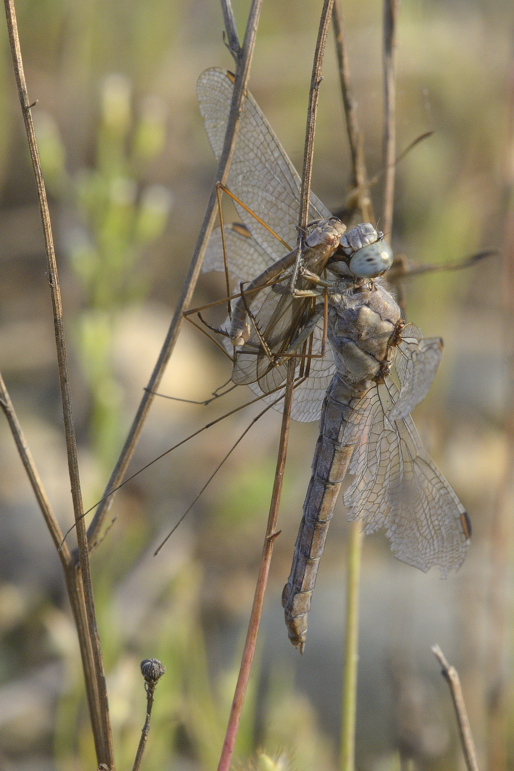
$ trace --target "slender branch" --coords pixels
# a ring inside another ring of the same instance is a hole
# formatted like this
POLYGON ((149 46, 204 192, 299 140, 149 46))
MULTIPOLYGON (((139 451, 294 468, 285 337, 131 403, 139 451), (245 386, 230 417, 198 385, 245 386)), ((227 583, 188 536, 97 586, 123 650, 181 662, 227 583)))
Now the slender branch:
POLYGON ((514 158, 514 50, 512 50, 506 85, 505 114, 506 122, 503 152, 502 206, 499 212, 500 221, 504 221, 502 281, 502 302, 503 312, 502 347, 506 370, 503 411, 504 415, 505 457, 494 504, 491 513, 489 555, 490 571, 487 606, 488 612, 488 640, 486 680, 488 684, 486 735, 488 739, 487 767, 491 769, 506 769, 509 733, 509 720, 512 713, 509 660, 512 643, 511 612, 511 562, 513 527, 512 520, 512 504, 514 488, 514 336, 511 322, 514 312, 514 168, 510 159, 514 158))
POLYGON ((242 659, 221 755, 217 771, 228 771, 231 761, 256 645, 257 637, 269 572, 274 542, 279 534, 276 530, 286 459, 288 441, 293 390, 294 376, 296 365, 295 360, 291 359, 288 365, 287 382, 275 477, 266 531, 256 587, 242 659))
POLYGON ((346 593, 346 632, 344 660, 345 664, 342 706, 341 759, 341 771, 353 771, 355 762, 355 738, 356 716, 358 660, 359 593, 362 544, 363 535, 361 522, 351 522, 350 527, 350 534, 348 548, 347 588, 346 593))
POLYGON ((174 315, 157 361, 145 390, 122 451, 104 493, 104 502, 99 506, 88 532, 90 542, 95 541, 114 499, 109 493, 121 483, 137 444, 147 416, 178 337, 183 321, 183 313, 190 303, 201 269, 203 259, 216 214, 216 184, 220 182, 226 184, 228 173, 237 135, 244 96, 247 86, 261 8, 262 0, 252 0, 246 28, 244 40, 237 66, 232 99, 223 149, 219 161, 213 186, 187 276, 174 315))
MULTIPOLYGON (((1 373, 0 374, 0 406, 4 412, 20 456, 39 506, 51 535, 54 544, 58 550, 62 542, 63 535, 54 513, 31 454, 1 373)), ((64 568, 70 563, 71 555, 67 547, 58 552, 64 568)))
POLYGON ((398 0, 384 0, 384 11, 383 15, 384 39, 383 65, 384 69, 384 126, 383 149, 385 172, 383 221, 381 228, 386 234, 390 234, 392 230, 395 180, 396 128, 396 25, 398 6, 398 0))
MULTIPOLYGON (((242 660, 219 764, 218 771, 228 771, 231 761, 255 649, 272 554, 274 541, 278 535, 276 528, 286 459, 296 363, 293 357, 288 365, 283 415, 276 470, 266 533, 257 582, 242 660)), ((332 9, 333 0, 325 0, 322 11, 314 59, 310 90, 300 200, 298 254, 291 284, 294 286, 296 273, 301 257, 302 232, 306 227, 308 219, 310 187, 316 118, 323 57, 332 9)))
POLYGON ((361 213, 363 221, 375 223, 372 203, 369 193, 369 186, 365 160, 363 136, 358 123, 357 107, 353 97, 348 56, 344 31, 344 20, 340 2, 335 0, 333 12, 333 23, 341 89, 352 163, 352 180, 353 194, 357 199, 357 205, 361 213))
POLYGON ((142 759, 146 744, 150 728, 151 713, 153 706, 155 689, 159 679, 165 674, 165 668, 158 659, 146 659, 141 662, 141 669, 145 682, 145 688, 147 696, 147 709, 145 722, 142 731, 132 771, 140 771, 142 759))
POLYGON ((237 32, 237 28, 230 0, 221 0, 221 5, 227 39, 227 46, 237 65, 242 54, 242 50, 240 46, 237 32))
POLYGON ((442 669, 442 674, 448 683, 452 698, 457 718, 463 751, 468 771, 479 771, 477 759, 470 726, 466 710, 459 677, 456 669, 448 663, 442 651, 438 645, 434 645, 431 649, 441 665, 442 669))
POLYGON ((309 203, 310 190, 311 186, 315 131, 320 85, 322 81, 322 70, 324 54, 334 0, 324 0, 321 16, 312 70, 307 120, 301 188, 300 193, 299 229, 305 229, 308 221, 309 203))
POLYGON ((81 573, 76 571, 67 545, 62 543, 62 532, 55 516, 32 457, 3 379, 0 373, 0 405, 5 415, 37 501, 59 555, 65 575, 67 590, 77 630, 82 661, 89 710, 95 739, 101 735, 100 712, 100 705, 94 672, 95 668, 92 649, 89 641, 86 605, 81 573))
POLYGON ((303 236, 308 222, 309 212, 309 200, 311 183, 316 120, 320 86, 322 81, 322 68, 328 28, 330 22, 334 0, 324 0, 320 21, 313 63, 310 88, 304 149, 304 155, 300 195, 300 202, 298 226, 298 237, 296 261, 291 275, 290 284, 291 292, 296 286, 299 267, 302 259, 302 248, 303 236))
POLYGON ((99 709, 99 715, 92 717, 98 761, 110 768, 114 765, 106 685, 99 639, 97 630, 85 525, 82 516, 83 511, 74 424, 68 370, 61 297, 50 216, 31 112, 32 106, 28 94, 19 39, 14 0, 4 0, 13 66, 36 184, 42 222, 53 311, 55 337, 68 463, 74 514, 76 524, 80 566, 87 614, 87 633, 94 660, 95 689, 98 696, 94 706, 99 709))

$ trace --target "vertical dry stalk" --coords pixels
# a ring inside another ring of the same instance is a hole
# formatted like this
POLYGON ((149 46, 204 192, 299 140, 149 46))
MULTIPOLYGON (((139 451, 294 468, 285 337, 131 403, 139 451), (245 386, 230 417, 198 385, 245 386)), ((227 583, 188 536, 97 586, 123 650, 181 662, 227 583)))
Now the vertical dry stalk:
MULTIPOLYGON (((348 561, 345 622, 346 630, 344 662, 345 666, 342 696, 341 771, 353 771, 355 764, 355 739, 357 692, 359 599, 360 571, 363 533, 360 522, 352 522, 350 526, 350 534, 348 548, 348 561)), ((375 221, 370 197, 363 148, 363 139, 359 128, 356 107, 353 101, 348 58, 345 43, 343 14, 337 2, 334 11, 334 28, 343 102, 352 162, 352 178, 361 215, 365 221, 375 221)), ((397 0, 384 0, 384 58, 383 62, 385 95, 384 102, 384 153, 386 169, 384 199, 384 232, 390 233, 392 226, 395 172, 395 86, 396 22, 397 0)))
POLYGON ((300 204, 298 225, 299 231, 296 261, 291 275, 290 286, 292 292, 296 287, 298 272, 302 256, 301 252, 303 240, 302 235, 306 228, 308 220, 310 190, 311 184, 316 120, 319 97, 319 91, 322 80, 322 68, 328 30, 331 18, 334 0, 324 0, 319 26, 312 71, 308 106, 306 132, 304 148, 304 155, 300 194, 300 204))
MULTIPOLYGON (((283 414, 274 482, 264 543, 257 582, 242 659, 221 755, 217 771, 228 771, 231 761, 256 646, 258 632, 271 561, 274 542, 278 534, 276 530, 285 467, 296 364, 295 359, 291 358, 288 365, 283 414)), ((331 14, 333 0, 324 0, 313 64, 306 131, 299 217, 299 228, 304 228, 307 224, 314 144, 315 126, 323 57, 331 14)), ((298 244, 298 254, 300 255, 301 235, 298 244)))
POLYGON ((86 694, 97 754, 101 752, 101 740, 100 706, 94 673, 94 661, 87 631, 87 611, 81 573, 76 571, 74 561, 67 545, 63 541, 63 536, 29 449, 20 424, 3 379, 0 374, 0 405, 5 415, 27 475, 59 556, 65 576, 67 590, 78 634, 81 657, 85 678, 86 694))
POLYGON ((363 221, 374 224, 375 220, 372 203, 369 192, 364 150, 363 137, 359 127, 357 109, 352 93, 350 71, 344 29, 344 20, 340 2, 335 1, 333 11, 333 21, 336 51, 341 89, 351 156, 352 172, 352 184, 353 188, 352 195, 356 195, 358 208, 363 221))
MULTIPOLYGON (((243 46, 235 51, 235 26, 231 20, 228 32, 232 52, 236 60, 236 74, 232 100, 223 149, 219 161, 215 179, 187 276, 184 283, 176 309, 160 353, 142 398, 123 448, 105 490, 104 495, 88 531, 89 539, 91 543, 97 540, 100 530, 114 499, 114 493, 122 481, 134 452, 156 392, 174 348, 183 322, 184 311, 190 303, 201 269, 203 258, 216 216, 216 183, 220 182, 226 184, 237 133, 245 93, 249 77, 261 7, 263 0, 252 0, 245 32, 243 46)), ((229 0, 222 0, 225 18, 233 19, 229 0)))
POLYGON ((398 0, 384 0, 383 21, 384 50, 383 57, 384 79, 384 116, 383 158, 385 170, 383 223, 381 228, 387 236, 392 232, 394 197, 395 174, 396 134, 396 26, 398 6, 398 0))
POLYGON ((448 663, 442 651, 438 645, 434 645, 431 650, 440 663, 442 668, 442 673, 449 685, 452 698, 457 718, 463 751, 468 771, 479 771, 477 758, 463 696, 459 677, 456 669, 448 663))
POLYGON ((488 590, 488 655, 486 680, 488 684, 487 705, 488 768, 503 771, 507 769, 508 721, 509 712, 509 672, 508 659, 512 637, 509 624, 511 609, 509 578, 510 574, 510 558, 512 546, 512 506, 514 495, 514 338, 511 321, 514 316, 514 56, 511 60, 507 92, 507 115, 506 138, 503 155, 506 160, 504 171, 503 207, 505 214, 505 224, 503 244, 503 267, 502 298, 504 323, 503 334, 503 349, 508 368, 504 410, 505 416, 506 454, 503 470, 493 511, 490 538, 490 558, 491 572, 488 590))
POLYGON ((299 229, 305 229, 308 219, 310 189, 311 185, 315 132, 320 87, 322 80, 323 59, 334 0, 324 0, 320 21, 311 77, 306 133, 304 149, 304 157, 300 196, 299 229))
POLYGON ((275 476, 263 548, 255 592, 243 654, 220 760, 217 771, 228 771, 231 761, 253 660, 273 550, 274 542, 279 533, 276 529, 286 461, 295 368, 295 361, 293 357, 289 362, 283 414, 275 476))
MULTIPOLYGON (((111 769, 114 764, 106 685, 101 651, 97 628, 90 571, 86 529, 83 519, 83 509, 68 369, 61 296, 50 216, 31 112, 32 105, 29 100, 18 33, 14 0, 4 0, 12 60, 34 174, 42 222, 53 311, 54 327, 69 473, 74 514, 77 532, 80 572, 74 570, 71 560, 65 564, 66 582, 76 621, 79 635, 83 635, 81 647, 98 762, 111 769)), ((38 500, 43 512, 49 510, 39 494, 38 500)), ((57 531, 51 526, 52 538, 56 537, 57 531)), ((35 483, 36 479, 32 477, 30 482, 35 483)))
POLYGON ((362 545, 363 536, 361 523, 353 521, 350 525, 350 535, 348 547, 348 558, 345 620, 346 624, 345 650, 344 657, 345 666, 342 699, 341 761, 341 771, 353 771, 355 764, 355 740, 356 718, 358 661, 359 592, 362 545))

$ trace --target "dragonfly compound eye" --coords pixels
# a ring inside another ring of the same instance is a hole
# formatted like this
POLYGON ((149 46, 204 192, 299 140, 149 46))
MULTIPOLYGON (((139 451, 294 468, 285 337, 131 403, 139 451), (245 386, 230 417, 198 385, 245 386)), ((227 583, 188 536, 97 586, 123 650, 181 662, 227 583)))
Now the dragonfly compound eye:
POLYGON ((354 275, 363 278, 372 278, 380 275, 389 269, 393 263, 393 253, 389 246, 382 239, 359 249, 351 258, 349 267, 354 275))

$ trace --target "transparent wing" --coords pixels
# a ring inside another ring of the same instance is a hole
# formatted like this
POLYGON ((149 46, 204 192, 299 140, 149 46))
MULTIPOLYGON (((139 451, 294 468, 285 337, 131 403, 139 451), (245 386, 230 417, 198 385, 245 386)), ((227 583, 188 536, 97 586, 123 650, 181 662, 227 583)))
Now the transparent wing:
POLYGON ((390 414, 391 420, 398 420, 410 414, 416 405, 424 399, 433 381, 442 357, 443 345, 441 338, 423 338, 421 331, 413 324, 407 324, 402 331, 401 338, 395 354, 395 368, 398 374, 401 387, 398 399, 390 414))
MULTIPOLYGON (((253 300, 248 294, 249 306, 270 348, 276 353, 283 351, 293 330, 297 330, 306 301, 278 294, 271 287, 258 293, 253 300)), ((247 384, 258 395, 262 395, 267 403, 275 401, 285 390, 280 388, 285 382, 287 371, 287 363, 273 367, 261 345, 259 337, 254 329, 248 342, 242 349, 237 349, 232 379, 236 384, 247 384)), ((311 358, 309 365, 309 377, 296 388, 293 400, 292 417, 300 421, 307 422, 319 419, 325 393, 335 370, 331 347, 327 341, 323 358, 311 358)), ((225 228, 225 238, 228 265, 231 278, 231 287, 235 292, 239 292, 239 282, 251 275, 258 275, 269 263, 269 257, 265 251, 250 235, 246 227, 237 223, 225 228)), ((204 270, 224 271, 223 251, 220 229, 212 234, 204 260, 204 270)), ((323 336, 323 321, 314 329, 310 354, 321 356, 323 336)), ((235 352, 227 339, 226 346, 231 355, 235 352)), ((300 362, 297 367, 297 376, 300 377, 300 362)), ((282 411, 280 402, 275 408, 282 411)), ((224 326, 230 325, 227 319, 224 326)))
MULTIPOLYGON (((319 419, 324 398, 335 371, 335 366, 331 347, 327 341, 325 348, 325 355, 320 358, 311 358, 309 362, 309 375, 300 381, 295 387, 291 415, 294 420, 308 422, 319 419)), ((285 392, 285 388, 280 388, 272 393, 263 391, 258 381, 247 383, 256 395, 262 395, 265 402, 270 403, 285 392)), ((322 320, 313 330, 312 354, 320 354, 322 349, 323 333, 323 325, 322 320)), ((281 365, 279 367, 281 378, 280 383, 285 382, 286 370, 285 366, 281 365)), ((300 380, 301 363, 296 366, 295 379, 300 380)), ((282 406, 280 402, 275 408, 282 412, 282 406)))
POLYGON ((410 415, 398 421, 390 418, 394 404, 400 394, 390 378, 385 385, 375 386, 362 397, 352 400, 352 419, 349 423, 345 441, 354 441, 356 445, 349 467, 349 473, 355 477, 343 498, 351 520, 361 519, 366 533, 371 533, 383 527, 390 541, 393 554, 399 559, 424 571, 437 564, 443 576, 461 565, 465 557, 470 535, 470 526, 467 514, 452 488, 425 451, 410 415))
MULTIPOLYGON (((261 274, 271 263, 270 256, 252 237, 248 229, 240 223, 233 223, 224 227, 224 229, 228 268, 232 287, 238 292, 240 281, 247 281, 261 274)), ((203 272, 217 271, 224 272, 225 269, 221 233, 221 228, 217 228, 212 232, 205 254, 202 268, 203 272)))
MULTIPOLYGON (((240 126, 227 184, 230 190, 293 248, 296 244, 299 204, 300 178, 276 136, 252 96, 248 93, 242 110, 240 126)), ((233 90, 233 79, 228 72, 218 69, 208 69, 200 75, 197 86, 198 103, 208 137, 216 158, 221 154, 233 90)), ((283 255, 283 246, 241 207, 237 207, 239 214, 256 239, 273 258, 271 263, 283 255)), ((317 197, 311 193, 310 200, 309 221, 331 216, 329 211, 317 197)), ((254 270, 250 275, 255 276, 254 270)))

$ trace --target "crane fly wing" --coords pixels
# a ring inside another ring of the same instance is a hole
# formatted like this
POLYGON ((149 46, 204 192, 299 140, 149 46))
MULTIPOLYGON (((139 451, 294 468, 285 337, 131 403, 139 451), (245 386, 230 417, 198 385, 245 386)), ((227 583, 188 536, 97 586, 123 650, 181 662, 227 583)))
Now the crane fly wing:
MULTIPOLYGON (((232 286, 238 293, 240 283, 263 272, 270 263, 270 256, 252 237, 247 228, 240 223, 232 223, 224 227, 224 232, 227 257, 227 263, 232 286)), ((211 235, 204 257, 202 272, 208 272, 213 271, 224 272, 225 268, 221 228, 216 228, 211 235)), ((252 297, 249 297, 249 305, 252 297)))
POLYGON ((420 330, 413 324, 407 324, 402 331, 395 356, 395 366, 400 382, 400 393, 395 405, 391 411, 390 418, 396 420, 403 418, 410 414, 416 405, 424 399, 433 381, 442 357, 443 345, 441 338, 424 338, 420 330))
MULTIPOLYGON (((252 96, 248 92, 243 106, 238 134, 227 183, 228 188, 259 217, 292 247, 296 244, 301 180, 283 148, 252 96)), ((200 75, 197 86, 198 102, 208 137, 216 158, 220 157, 223 145, 233 91, 233 77, 226 71, 213 68, 205 71, 200 75)), ((246 211, 236 204, 240 216, 258 242, 273 258, 270 263, 282 256, 284 247, 246 211)), ((332 216, 330 212, 312 192, 310 198, 309 221, 332 216)), ((258 275, 254 270, 249 276, 258 275)))
MULTIPOLYGON (((276 136, 252 96, 247 94, 241 115, 241 120, 227 185, 251 210, 288 243, 296 245, 301 180, 276 136)), ((243 208, 235 204, 246 229, 244 233, 239 224, 225 231, 229 270, 237 285, 235 289, 239 292, 239 281, 253 278, 284 255, 284 247, 243 208)), ((298 309, 303 301, 279 296, 269 288, 259 292, 254 299, 248 296, 249 307, 269 348, 284 351, 293 335, 298 334, 297 317, 302 315, 298 309)), ((221 154, 233 90, 233 76, 223 70, 210 69, 200 75, 197 86, 198 102, 208 137, 216 158, 221 154)), ((266 394, 285 381, 285 363, 273 367, 254 329, 248 343, 237 352, 233 376, 234 382, 246 383, 267 402, 277 399, 277 392, 266 394)), ((312 359, 309 378, 295 388, 291 417, 301 421, 317 420, 320 415, 322 402, 335 368, 331 349, 327 344, 325 357, 312 359)), ((215 230, 207 251, 204 270, 224 270, 221 234, 215 230)), ((330 210, 311 192, 309 220, 331 217, 330 210)), ((314 328, 311 352, 319 355, 322 349, 323 323, 314 328)))
MULTIPOLYGON (((298 332, 298 313, 302 314, 305 301, 276 293, 271 286, 247 297, 250 309, 268 345, 279 353, 285 350, 291 338, 292 331, 298 332)), ((237 349, 232 380, 238 384, 247 384, 258 395, 263 395, 267 404, 277 399, 280 392, 268 393, 285 383, 287 362, 273 367, 253 327, 249 342, 241 349, 237 349)), ((225 228, 225 239, 228 265, 234 292, 239 292, 239 282, 250 275, 262 272, 270 261, 266 252, 251 236, 244 225, 236 223, 225 228)), ((305 422, 317 420, 320 416, 323 399, 335 369, 331 347, 327 343, 324 358, 313 358, 310 362, 309 378, 296 387, 292 407, 292 418, 305 422)), ((220 229, 216 229, 211 237, 204 260, 204 270, 224 271, 223 249, 220 229)), ((323 321, 314 328, 311 353, 320 357, 323 338, 323 321)), ((234 348, 225 337, 226 348, 232 355, 234 348)), ((280 402, 275 409, 282 410, 280 402)), ((225 324, 228 328, 228 318, 225 324)))
POLYGON ((400 560, 425 571, 438 564, 442 576, 461 565, 465 557, 470 536, 470 524, 466 513, 452 488, 425 451, 411 417, 394 420, 390 417, 399 392, 390 378, 386 385, 376 385, 363 396, 353 400, 351 418, 347 427, 347 440, 356 444, 348 470, 355 478, 343 497, 351 520, 361 519, 367 534, 384 527, 393 553, 400 560))

